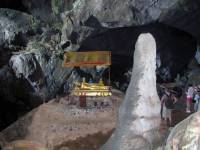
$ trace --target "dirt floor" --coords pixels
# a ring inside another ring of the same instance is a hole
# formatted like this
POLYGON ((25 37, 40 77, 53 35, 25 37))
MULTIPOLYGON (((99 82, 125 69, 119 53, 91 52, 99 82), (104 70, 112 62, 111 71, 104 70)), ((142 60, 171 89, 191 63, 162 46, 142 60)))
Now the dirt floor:
POLYGON ((112 102, 112 105, 105 107, 79 108, 76 104, 72 104, 68 103, 68 97, 63 97, 58 100, 53 100, 50 102, 42 105, 38 108, 34 110, 24 117, 0 133, 0 142, 4 147, 5 150, 26 150, 79 150, 94 150, 98 149, 101 145, 105 143, 112 133, 116 125, 118 108, 122 100, 124 95, 120 92, 116 90, 113 90, 113 94, 110 98, 112 102))

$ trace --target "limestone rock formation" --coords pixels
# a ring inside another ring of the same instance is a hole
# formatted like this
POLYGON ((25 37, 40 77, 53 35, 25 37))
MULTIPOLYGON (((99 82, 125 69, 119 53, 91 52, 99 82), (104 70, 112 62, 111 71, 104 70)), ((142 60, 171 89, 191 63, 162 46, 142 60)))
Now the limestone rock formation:
POLYGON ((134 63, 133 67, 131 80, 126 93, 125 99, 120 108, 117 127, 115 132, 108 142, 102 147, 102 150, 112 150, 110 149, 119 150, 148 150, 155 149, 158 143, 159 135, 158 131, 160 123, 160 118, 159 114, 160 110, 160 101, 157 94, 156 87, 156 77, 155 73, 156 65, 156 44, 154 39, 151 34, 141 34, 138 38, 135 48, 134 59, 134 63))
POLYGON ((21 76, 19 75, 24 75, 26 78, 33 74, 37 69, 37 63, 33 56, 31 55, 33 54, 21 54, 17 55, 13 55, 10 60, 10 65, 13 69, 13 70, 18 78, 19 77, 21 76))
POLYGON ((62 16, 64 23, 63 29, 64 33, 68 33, 67 37, 71 42, 74 33, 78 34, 77 38, 77 42, 80 43, 86 34, 93 34, 97 31, 96 29, 106 28, 129 27, 127 26, 142 25, 147 24, 156 21, 163 22, 166 24, 177 27, 186 31, 199 38, 199 32, 194 32, 194 27, 198 29, 198 22, 190 17, 188 17, 192 15, 199 16, 199 12, 198 10, 199 6, 199 2, 194 0, 164 0, 166 1, 158 0, 119 0, 114 2, 112 1, 99 0, 99 1, 88 0, 88 1, 77 0, 75 1, 71 1, 55 3, 62 16), (192 22, 188 28, 187 22, 192 22), (178 22, 175 20, 179 20, 178 22))
POLYGON ((49 99, 54 97, 59 91, 61 87, 66 80, 67 78, 70 74, 72 69, 68 68, 62 68, 62 60, 59 56, 59 55, 54 54, 48 56, 46 50, 44 49, 38 49, 38 51, 32 52, 23 53, 15 55, 12 56, 10 60, 10 66, 13 70, 18 78, 23 77, 29 82, 33 89, 36 94, 42 94, 41 97, 45 99, 49 99))
POLYGON ((174 127, 168 137, 166 144, 165 150, 175 150, 182 149, 195 150, 199 150, 200 148, 200 126, 199 128, 200 120, 200 112, 198 112, 190 116, 184 120, 174 127))
POLYGON ((53 21, 51 20, 56 18, 53 18, 51 4, 51 0, 41 0, 37 1, 33 0, 23 0, 21 1, 24 6, 28 12, 32 14, 35 17, 40 19, 41 20, 45 21, 49 22, 47 21, 53 21))
POLYGON ((24 46, 26 42, 27 44, 28 38, 30 33, 36 31, 38 27, 39 23, 39 21, 37 20, 32 16, 22 12, 8 9, 5 9, 1 8, 0 11, 0 47, 2 47, 7 48, 12 46, 10 45, 19 45, 24 46))
MULTIPOLYGON (((76 28, 78 24, 79 27, 86 26, 93 27, 100 27, 100 26, 108 28, 123 27, 127 26, 147 24, 156 21, 162 22, 171 26, 174 26, 190 33, 196 37, 199 37, 199 31, 195 31, 195 29, 198 29, 198 19, 193 19, 199 17, 199 1, 197 0, 141 0, 119 0, 115 1, 107 0, 100 0, 96 1, 92 0, 85 1, 79 0, 65 0, 61 1, 55 0, 42 0, 38 1, 30 0, 20 0, 19 3, 22 3, 29 13, 33 14, 35 16, 39 17, 39 15, 42 15, 41 19, 42 18, 48 19, 52 17, 52 13, 59 16, 62 12, 65 15, 69 16, 70 21, 70 17, 73 22, 71 27, 76 28)), ((14 0, 2 0, 11 4, 15 2, 14 0)), ((67 29, 71 30, 70 28, 67 29)))

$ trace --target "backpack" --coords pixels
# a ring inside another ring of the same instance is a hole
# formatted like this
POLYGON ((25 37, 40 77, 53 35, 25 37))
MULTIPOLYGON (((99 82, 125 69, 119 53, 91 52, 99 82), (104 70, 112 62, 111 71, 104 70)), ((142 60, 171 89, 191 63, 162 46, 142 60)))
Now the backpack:
POLYGON ((173 109, 174 107, 174 102, 171 98, 171 96, 166 95, 165 104, 166 108, 169 109, 173 109))

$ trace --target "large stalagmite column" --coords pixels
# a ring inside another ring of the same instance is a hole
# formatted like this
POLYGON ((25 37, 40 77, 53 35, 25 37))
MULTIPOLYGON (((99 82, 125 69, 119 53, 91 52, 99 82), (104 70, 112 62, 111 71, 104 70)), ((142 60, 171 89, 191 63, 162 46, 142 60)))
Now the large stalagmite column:
POLYGON ((158 131, 160 123, 160 102, 159 98, 157 94, 156 85, 156 76, 155 72, 156 68, 156 44, 154 39, 151 34, 147 33, 148 34, 142 34, 139 36, 135 46, 134 62, 131 80, 126 93, 125 99, 120 108, 119 113, 118 122, 116 130, 108 141, 100 150, 150 150, 155 148, 159 139, 159 135, 158 131))

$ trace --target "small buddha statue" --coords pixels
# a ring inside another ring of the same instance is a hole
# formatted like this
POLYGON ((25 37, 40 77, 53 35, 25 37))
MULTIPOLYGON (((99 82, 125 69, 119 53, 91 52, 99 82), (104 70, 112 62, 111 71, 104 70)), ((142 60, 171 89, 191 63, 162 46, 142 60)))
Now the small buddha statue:
POLYGON ((105 86, 104 85, 102 78, 99 80, 99 85, 101 86, 105 86))

